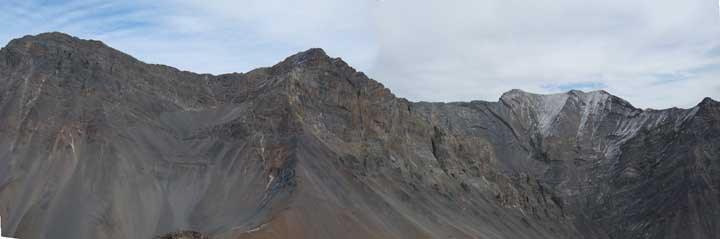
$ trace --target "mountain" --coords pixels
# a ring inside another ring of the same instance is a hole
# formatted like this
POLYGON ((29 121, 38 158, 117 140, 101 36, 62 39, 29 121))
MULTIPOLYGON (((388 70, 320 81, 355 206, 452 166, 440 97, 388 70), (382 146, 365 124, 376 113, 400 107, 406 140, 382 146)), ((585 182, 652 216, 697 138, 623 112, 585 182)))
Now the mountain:
POLYGON ((97 41, 83 40, 60 33, 47 33, 15 39, 0 51, 0 211, 5 235, 26 239, 47 238, 187 238, 256 239, 304 238, 533 238, 584 238, 588 239, 663 238, 710 239, 720 234, 720 103, 708 98, 691 109, 642 110, 604 91, 540 95, 517 90, 508 91, 496 102, 479 101, 447 103, 411 102, 393 95, 387 88, 337 58, 330 58, 322 49, 311 49, 294 55, 273 66, 242 73, 219 75, 196 74, 161 65, 148 65, 97 41))

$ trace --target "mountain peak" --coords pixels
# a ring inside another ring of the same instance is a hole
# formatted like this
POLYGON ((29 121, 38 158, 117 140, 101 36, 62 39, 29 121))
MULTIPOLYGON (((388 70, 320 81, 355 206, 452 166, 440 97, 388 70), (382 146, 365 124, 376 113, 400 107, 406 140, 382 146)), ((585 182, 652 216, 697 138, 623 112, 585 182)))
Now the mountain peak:
POLYGON ((595 90, 586 92, 581 90, 571 90, 563 93, 541 94, 528 92, 518 89, 513 89, 501 95, 500 101, 510 105, 512 101, 521 102, 530 102, 549 101, 546 103, 555 104, 564 104, 565 99, 571 98, 579 100, 586 103, 598 103, 606 101, 612 101, 616 103, 627 107, 634 108, 630 103, 604 90, 595 90))
POLYGON ((534 100, 540 98, 551 98, 560 96, 566 98, 569 94, 569 92, 565 93, 561 93, 543 94, 529 92, 519 89, 513 89, 511 90, 506 92, 501 95, 501 101, 505 101, 516 100, 519 98, 523 98, 529 100, 534 100))
POLYGON ((294 55, 299 56, 300 56, 308 58, 308 57, 315 58, 329 58, 329 57, 324 50, 325 49, 319 48, 311 48, 307 50, 296 54, 294 55))
POLYGON ((319 48, 312 48, 295 54, 288 57, 279 63, 270 68, 275 71, 286 72, 295 68, 312 69, 343 69, 352 68, 340 58, 333 58, 327 55, 323 49, 319 48))
POLYGON ((700 109, 700 111, 706 111, 717 112, 719 109, 720 111, 720 102, 716 101, 709 97, 705 97, 696 107, 700 109))
POLYGON ((51 47, 50 46, 66 48, 72 48, 81 46, 96 47, 109 47, 103 43, 99 41, 93 40, 87 40, 76 37, 65 33, 57 32, 48 32, 46 33, 42 33, 35 35, 27 35, 23 37, 11 40, 8 44, 6 48, 23 49, 29 49, 32 45, 36 44, 40 44, 51 47))
POLYGON ((0 57, 4 57, 11 67, 17 66, 23 62, 35 62, 40 65, 44 64, 48 64, 60 67, 62 63, 69 63, 72 59, 88 65, 91 61, 107 67, 113 62, 136 62, 136 59, 122 52, 108 46, 100 41, 83 39, 60 32, 49 32, 35 35, 27 35, 23 37, 11 40, 2 50, 0 57))
POLYGON ((602 95, 613 96, 605 90, 599 90, 587 91, 587 92, 580 90, 573 89, 566 92, 544 94, 528 92, 520 89, 513 89, 504 93, 503 93, 502 97, 514 97, 522 95, 531 96, 541 97, 546 96, 566 95, 585 96, 598 95, 602 95))
POLYGON ((65 33, 59 32, 44 32, 46 33, 42 33, 35 35, 27 35, 22 38, 44 39, 58 39, 79 40, 83 40, 79 38, 65 33))
POLYGON ((332 62, 333 58, 329 57, 324 50, 320 48, 310 48, 310 49, 295 54, 287 58, 279 64, 281 65, 298 66, 315 65, 319 64, 332 62))
POLYGON ((714 105, 720 103, 720 102, 716 101, 709 97, 705 97, 699 104, 700 105, 714 105))
POLYGON ((506 92, 501 95, 500 100, 503 101, 511 100, 520 97, 532 95, 536 95, 537 94, 527 92, 520 89, 513 89, 511 90, 506 92))
POLYGON ((574 95, 582 96, 587 95, 604 95, 611 96, 613 95, 604 90, 597 90, 585 91, 573 89, 569 91, 568 90, 567 94, 574 95))
POLYGON ((514 88, 516 89, 512 89, 504 93, 505 94, 530 94, 530 93, 520 89, 514 88))

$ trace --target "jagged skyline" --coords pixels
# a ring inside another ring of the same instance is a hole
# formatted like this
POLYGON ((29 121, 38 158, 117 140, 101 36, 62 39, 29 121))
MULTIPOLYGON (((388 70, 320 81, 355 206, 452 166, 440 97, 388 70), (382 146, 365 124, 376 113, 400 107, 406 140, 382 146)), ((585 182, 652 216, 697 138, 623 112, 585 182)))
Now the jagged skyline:
POLYGON ((553 93, 576 89, 586 90, 605 89, 631 101, 643 108, 690 107, 701 99, 698 95, 720 97, 720 33, 716 3, 701 0, 648 2, 636 1, 536 1, 532 3, 487 0, 430 2, 401 0, 340 2, 327 0, 293 1, 110 1, 80 0, 26 1, 10 0, 0 3, 0 9, 6 12, 0 18, 8 25, 0 31, 0 43, 21 35, 52 31, 62 31, 86 38, 102 40, 147 62, 169 64, 184 70, 215 73, 240 72, 277 62, 287 55, 313 47, 322 47, 331 54, 341 56, 361 71, 394 89, 397 93, 412 100, 443 101, 496 100, 506 89, 519 88, 540 93, 553 93))
POLYGON ((503 94, 499 100, 445 103, 412 102, 392 94, 390 89, 353 68, 350 64, 317 48, 296 53, 275 64, 245 73, 216 75, 198 74, 162 65, 144 63, 99 41, 84 40, 61 33, 47 33, 14 40, 0 52, 0 157, 0 215, 7 217, 8 234, 21 238, 176 238, 180 237, 226 239, 309 238, 516 238, 521 239, 714 238, 720 225, 718 201, 720 138, 720 103, 707 97, 691 109, 643 110, 605 91, 570 91, 562 94, 540 95, 514 89, 503 94))

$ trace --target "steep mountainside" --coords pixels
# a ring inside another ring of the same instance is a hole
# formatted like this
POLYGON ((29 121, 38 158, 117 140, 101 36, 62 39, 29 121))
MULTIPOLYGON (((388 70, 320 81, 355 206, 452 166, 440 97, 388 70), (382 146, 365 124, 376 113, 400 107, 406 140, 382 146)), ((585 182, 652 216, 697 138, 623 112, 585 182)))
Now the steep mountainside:
POLYGON ((691 109, 642 110, 604 91, 541 95, 515 90, 505 93, 498 102, 416 103, 397 97, 379 83, 316 48, 292 56, 274 66, 243 73, 213 76, 181 71, 167 66, 145 64, 100 42, 79 39, 60 33, 49 33, 15 39, 0 51, 0 208, 5 236, 24 238, 105 238, 202 237, 227 239, 334 238, 533 238, 585 238, 589 239, 660 238, 711 239, 720 234, 720 103, 707 98, 691 109))

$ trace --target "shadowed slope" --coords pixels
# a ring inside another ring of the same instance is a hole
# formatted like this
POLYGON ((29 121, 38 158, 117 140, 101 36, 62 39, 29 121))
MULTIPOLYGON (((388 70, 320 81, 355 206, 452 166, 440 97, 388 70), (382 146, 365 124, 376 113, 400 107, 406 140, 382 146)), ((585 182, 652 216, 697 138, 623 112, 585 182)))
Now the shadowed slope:
POLYGON ((192 230, 217 238, 673 238, 711 238, 718 230, 718 177, 717 170, 720 105, 709 98, 693 109, 641 110, 604 91, 540 95, 514 90, 503 95, 499 102, 415 103, 396 97, 379 83, 354 70, 339 58, 330 58, 320 49, 313 49, 291 56, 274 66, 244 73, 213 76, 179 71, 171 67, 146 64, 95 41, 80 40, 57 32, 15 39, 0 52, 0 214, 7 220, 6 231, 21 238, 149 238, 175 231, 192 230))

